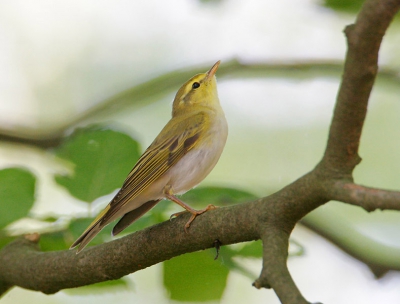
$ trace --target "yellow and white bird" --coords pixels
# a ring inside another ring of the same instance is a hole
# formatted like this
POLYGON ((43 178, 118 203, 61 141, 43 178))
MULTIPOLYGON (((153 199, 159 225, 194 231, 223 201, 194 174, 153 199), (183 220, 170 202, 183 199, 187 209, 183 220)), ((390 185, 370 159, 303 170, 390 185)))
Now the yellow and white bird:
POLYGON ((176 197, 177 194, 182 194, 199 184, 210 172, 214 167, 219 159, 225 145, 228 132, 228 128, 224 113, 219 102, 215 74, 221 62, 217 61, 208 72, 196 75, 187 81, 178 91, 173 102, 172 117, 153 142, 142 155, 127 177, 120 190, 112 200, 83 233, 71 246, 71 249, 79 245, 78 253, 108 224, 116 219, 121 218, 112 230, 113 235, 118 234, 152 208, 162 199, 168 199, 180 205, 193 215, 185 225, 185 232, 196 216, 214 208, 211 204, 201 210, 195 210, 176 197))

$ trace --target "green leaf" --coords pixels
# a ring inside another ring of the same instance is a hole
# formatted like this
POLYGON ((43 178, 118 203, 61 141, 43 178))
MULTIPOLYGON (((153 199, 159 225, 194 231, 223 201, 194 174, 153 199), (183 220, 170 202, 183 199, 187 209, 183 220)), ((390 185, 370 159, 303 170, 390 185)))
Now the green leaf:
POLYGON ((220 259, 214 261, 214 251, 207 250, 179 256, 163 263, 163 274, 164 284, 169 293, 171 299, 181 301, 202 302, 221 299, 223 293, 225 289, 229 272, 228 268, 223 265, 220 259))
POLYGON ((257 199, 256 196, 248 192, 236 189, 231 188, 217 187, 201 187, 193 189, 182 196, 182 200, 191 205, 196 206, 205 206, 208 204, 213 204, 217 206, 224 206, 236 204, 257 199))
POLYGON ((127 279, 122 278, 121 279, 105 281, 77 288, 63 290, 68 294, 74 295, 101 294, 106 294, 110 292, 111 291, 116 292, 122 290, 131 290, 132 288, 131 283, 126 280, 127 279))
MULTIPOLYGON (((223 261, 225 267, 232 271, 235 271, 247 277, 252 280, 256 277, 256 274, 246 267, 244 262, 242 261, 238 261, 234 258, 238 256, 239 256, 238 251, 233 247, 237 247, 235 246, 224 246, 220 248, 219 260, 223 261)), ((247 244, 251 246, 253 242, 247 244)))
POLYGON ((0 229, 17 220, 28 215, 29 212, 33 205, 35 198, 35 187, 36 177, 30 172, 21 168, 8 168, 6 169, 0 170, 0 207, 2 211, 0 214, 0 229))
POLYGON ((65 250, 69 248, 70 244, 67 244, 65 231, 60 231, 58 232, 54 232, 50 233, 42 234, 40 238, 40 247, 42 251, 48 251, 65 250))
POLYGON ((49 216, 47 217, 39 219, 44 222, 53 223, 59 220, 59 218, 57 217, 51 216, 49 216))
POLYGON ((65 187, 73 196, 86 202, 91 202, 97 198, 110 193, 121 186, 126 177, 140 156, 140 148, 138 143, 126 134, 114 130, 97 127, 92 127, 76 130, 56 151, 57 156, 74 164, 74 173, 70 176, 63 176, 59 175, 55 177, 57 183, 65 187))
POLYGON ((15 240, 16 237, 10 236, 5 236, 1 235, 0 238, 0 249, 2 248, 9 243, 15 240))
POLYGON ((335 10, 352 13, 354 13, 358 12, 365 1, 366 0, 325 0, 325 6, 326 6, 335 10))
POLYGON ((257 240, 259 241, 254 241, 246 243, 241 249, 236 252, 236 255, 239 256, 249 258, 261 258, 263 254, 263 251, 262 244, 261 240, 257 240))

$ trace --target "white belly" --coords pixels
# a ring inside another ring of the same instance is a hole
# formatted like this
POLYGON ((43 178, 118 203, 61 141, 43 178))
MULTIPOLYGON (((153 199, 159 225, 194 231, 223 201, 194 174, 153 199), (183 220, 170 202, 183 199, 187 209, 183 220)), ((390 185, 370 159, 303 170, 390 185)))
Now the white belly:
POLYGON ((169 179, 168 184, 172 186, 172 193, 181 194, 191 189, 201 182, 211 171, 219 160, 226 142, 227 136, 227 124, 224 116, 220 121, 216 122, 214 127, 210 131, 210 135, 212 139, 211 143, 198 149, 189 151, 182 159, 167 172, 169 179))

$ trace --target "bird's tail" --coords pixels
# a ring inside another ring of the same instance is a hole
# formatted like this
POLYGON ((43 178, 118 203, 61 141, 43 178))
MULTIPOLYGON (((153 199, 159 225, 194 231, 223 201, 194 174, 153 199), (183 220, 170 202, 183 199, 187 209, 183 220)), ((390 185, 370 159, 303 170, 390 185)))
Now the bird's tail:
POLYGON ((76 253, 78 254, 81 250, 82 251, 91 240, 107 225, 101 221, 110 208, 110 205, 107 205, 107 206, 95 219, 82 234, 70 247, 71 250, 79 245, 79 247, 76 253))

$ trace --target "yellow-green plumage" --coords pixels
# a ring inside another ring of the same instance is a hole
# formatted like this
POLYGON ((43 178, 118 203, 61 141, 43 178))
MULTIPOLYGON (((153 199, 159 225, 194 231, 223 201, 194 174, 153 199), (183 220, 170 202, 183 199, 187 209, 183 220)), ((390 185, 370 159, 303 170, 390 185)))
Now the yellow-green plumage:
POLYGON ((116 235, 149 210, 162 199, 167 198, 177 203, 193 214, 184 229, 188 228, 195 216, 208 210, 209 208, 198 211, 192 209, 177 198, 174 194, 181 194, 191 189, 203 180, 215 166, 223 150, 227 137, 228 130, 226 120, 218 98, 215 75, 220 62, 218 61, 207 73, 199 74, 193 77, 182 86, 177 93, 173 103, 172 117, 153 142, 145 151, 129 174, 120 190, 113 199, 76 241, 72 244, 71 248, 79 246, 78 252, 82 250, 99 231, 112 221, 122 217, 113 230, 113 235, 116 235))

